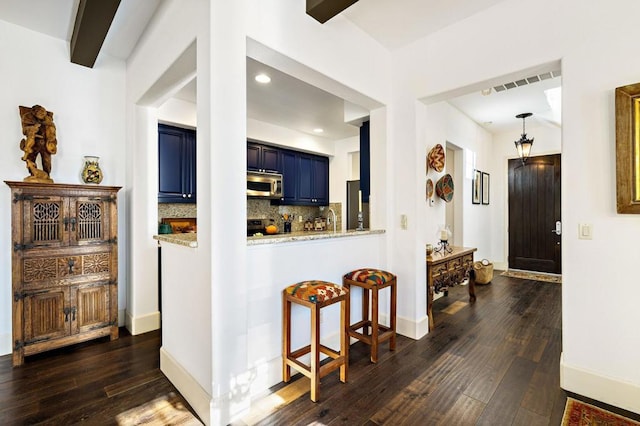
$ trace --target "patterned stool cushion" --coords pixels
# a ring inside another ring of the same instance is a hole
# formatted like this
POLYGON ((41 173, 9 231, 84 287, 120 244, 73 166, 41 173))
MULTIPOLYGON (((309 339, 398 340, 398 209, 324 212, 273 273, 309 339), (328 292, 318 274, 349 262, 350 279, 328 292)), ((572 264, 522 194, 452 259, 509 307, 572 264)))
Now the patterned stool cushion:
POLYGON ((311 281, 305 281, 294 284, 286 288, 284 291, 296 298, 314 303, 322 302, 342 296, 348 293, 347 289, 329 282, 317 280, 313 280, 311 281))
POLYGON ((373 285, 381 285, 395 279, 395 275, 389 272, 382 270, 378 269, 366 268, 356 270, 348 273, 344 275, 344 279, 352 280, 353 281, 367 283, 373 285))

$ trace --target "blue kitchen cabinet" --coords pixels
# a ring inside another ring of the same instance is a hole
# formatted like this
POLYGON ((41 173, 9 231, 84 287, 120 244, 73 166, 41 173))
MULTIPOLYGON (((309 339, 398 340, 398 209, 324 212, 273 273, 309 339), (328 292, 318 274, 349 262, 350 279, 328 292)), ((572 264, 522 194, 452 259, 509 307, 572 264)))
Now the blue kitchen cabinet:
POLYGON ((281 155, 281 159, 283 179, 283 196, 279 203, 284 205, 293 203, 297 200, 298 181, 296 177, 297 175, 297 156, 295 152, 286 150, 282 150, 281 155))
POLYGON ((369 203, 370 189, 370 121, 364 121, 360 129, 360 188, 362 192, 362 203, 369 203))
POLYGON ((196 203, 196 131, 167 125, 158 124, 158 152, 159 166, 158 203, 196 203))
POLYGON ((278 148, 253 142, 247 142, 247 170, 274 173, 282 173, 282 167, 281 158, 282 150, 278 148))
POLYGON ((315 156, 313 160, 313 182, 314 186, 313 195, 314 204, 323 205, 329 205, 329 166, 327 157, 315 156))
POLYGON ((305 205, 328 205, 329 170, 328 165, 328 158, 311 154, 299 153, 297 164, 297 174, 296 178, 298 186, 296 199, 292 204, 305 205))
POLYGON ((272 200, 272 204, 287 205, 329 205, 329 162, 327 157, 277 147, 250 140, 247 143, 247 170, 254 171, 282 173, 283 177, 283 197, 278 200, 272 200))

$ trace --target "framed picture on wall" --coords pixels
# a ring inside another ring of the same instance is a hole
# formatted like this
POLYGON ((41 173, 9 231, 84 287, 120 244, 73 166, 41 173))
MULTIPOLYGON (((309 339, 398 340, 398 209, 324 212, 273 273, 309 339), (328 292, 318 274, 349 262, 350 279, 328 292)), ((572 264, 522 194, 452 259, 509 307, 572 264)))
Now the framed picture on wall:
POLYGON ((482 204, 484 205, 488 205, 489 203, 490 185, 490 176, 488 173, 482 172, 482 204))
POLYGON ((472 204, 480 204, 481 200, 481 184, 482 182, 481 177, 481 173, 478 169, 473 171, 472 194, 472 204))

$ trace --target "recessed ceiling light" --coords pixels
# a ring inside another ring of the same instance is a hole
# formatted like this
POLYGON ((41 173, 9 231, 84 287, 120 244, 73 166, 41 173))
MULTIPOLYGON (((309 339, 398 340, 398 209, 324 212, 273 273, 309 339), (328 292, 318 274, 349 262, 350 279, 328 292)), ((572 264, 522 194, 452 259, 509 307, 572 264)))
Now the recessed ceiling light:
POLYGON ((316 128, 312 130, 314 131, 312 132, 317 133, 322 133, 325 131, 321 128, 316 128))
POLYGON ((262 73, 255 76, 255 80, 260 83, 265 84, 270 83, 271 79, 268 75, 262 73))

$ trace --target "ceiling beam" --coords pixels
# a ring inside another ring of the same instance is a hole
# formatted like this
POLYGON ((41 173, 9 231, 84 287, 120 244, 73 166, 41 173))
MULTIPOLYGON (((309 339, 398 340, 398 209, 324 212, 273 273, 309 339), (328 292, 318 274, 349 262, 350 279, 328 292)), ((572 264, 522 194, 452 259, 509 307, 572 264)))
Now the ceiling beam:
POLYGON ((306 0, 306 13, 321 23, 324 23, 358 1, 359 0, 306 0))
POLYGON ((71 62, 91 68, 92 68, 95 62, 116 12, 121 0, 80 0, 70 44, 70 50, 71 62))

